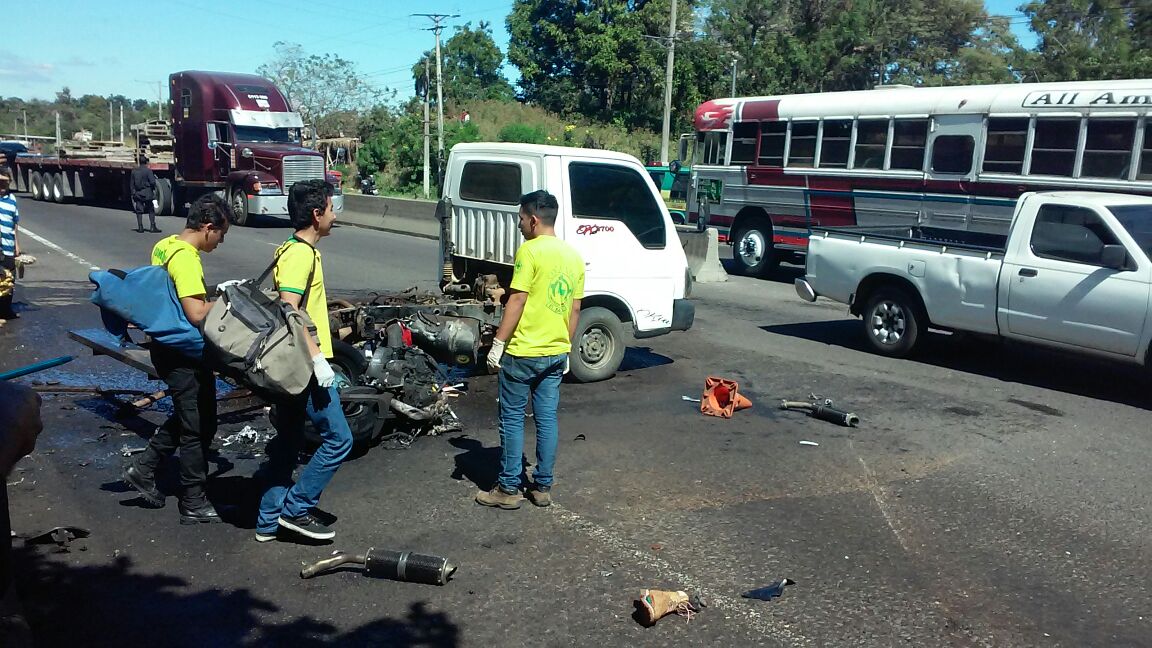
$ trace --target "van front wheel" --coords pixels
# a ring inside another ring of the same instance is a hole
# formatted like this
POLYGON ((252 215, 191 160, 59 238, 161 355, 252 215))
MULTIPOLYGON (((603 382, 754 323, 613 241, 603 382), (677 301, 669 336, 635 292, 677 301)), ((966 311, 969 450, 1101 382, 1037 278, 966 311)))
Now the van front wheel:
POLYGON ((624 328, 619 318, 610 310, 600 307, 591 307, 581 310, 578 324, 573 342, 573 351, 570 357, 570 372, 575 379, 584 383, 600 381, 612 377, 621 364, 626 347, 624 335, 624 328))

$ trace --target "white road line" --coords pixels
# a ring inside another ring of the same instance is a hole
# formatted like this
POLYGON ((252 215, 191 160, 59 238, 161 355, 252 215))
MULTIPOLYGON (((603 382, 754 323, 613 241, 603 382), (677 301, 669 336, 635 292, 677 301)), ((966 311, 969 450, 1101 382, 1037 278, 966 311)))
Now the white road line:
POLYGON ((100 270, 100 267, 95 265, 41 236, 36 234, 24 227, 19 227, 19 233, 27 235, 33 239, 50 248, 87 267, 91 270, 96 271, 100 270))

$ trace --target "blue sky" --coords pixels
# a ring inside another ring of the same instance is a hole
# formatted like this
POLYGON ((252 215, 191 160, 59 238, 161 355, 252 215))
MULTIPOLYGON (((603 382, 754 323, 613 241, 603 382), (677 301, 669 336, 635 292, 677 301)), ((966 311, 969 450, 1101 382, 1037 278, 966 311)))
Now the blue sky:
MULTIPOLYGON (((74 96, 120 94, 133 98, 156 99, 156 83, 172 72, 187 69, 250 72, 273 57, 273 44, 280 40, 299 43, 311 54, 335 54, 352 61, 374 85, 396 89, 400 98, 412 95, 411 67, 434 42, 430 20, 410 13, 461 14, 445 22, 444 39, 453 34, 452 26, 490 21, 497 44, 506 52, 508 38, 504 25, 512 0, 421 0, 413 3, 396 0, 361 0, 360 4, 337 0, 262 0, 246 3, 209 3, 195 0, 119 0, 108 3, 89 0, 43 0, 4 12, 3 36, 0 40, 0 96, 48 99, 66 85, 74 96)), ((1030 47, 1034 42, 1016 8, 1023 0, 986 0, 990 13, 1017 17, 1012 26, 1030 47)))

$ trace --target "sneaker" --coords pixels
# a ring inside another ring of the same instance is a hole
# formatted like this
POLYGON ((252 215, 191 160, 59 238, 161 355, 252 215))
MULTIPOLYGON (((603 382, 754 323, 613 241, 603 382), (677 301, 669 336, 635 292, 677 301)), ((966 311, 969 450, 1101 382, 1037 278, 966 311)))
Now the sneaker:
POLYGON ((154 477, 145 474, 134 464, 129 464, 123 471, 121 476, 123 481, 137 491, 143 500, 152 506, 158 508, 164 507, 165 499, 163 495, 156 486, 154 477))
POLYGON ((281 515, 278 520, 278 524, 282 527, 313 539, 330 539, 335 537, 335 532, 315 518, 309 512, 302 515, 294 517, 281 515))
POLYGON ((496 507, 507 510, 514 510, 520 508, 523 499, 519 492, 507 493, 498 485, 487 492, 480 491, 475 498, 476 502, 482 505, 492 507, 496 507))
POLYGON ((550 506, 552 502, 550 486, 544 487, 535 485, 525 492, 529 500, 537 507, 546 507, 550 506))
POLYGON ((261 543, 273 541, 277 539, 276 531, 269 533, 264 533, 256 530, 255 535, 255 541, 261 543))

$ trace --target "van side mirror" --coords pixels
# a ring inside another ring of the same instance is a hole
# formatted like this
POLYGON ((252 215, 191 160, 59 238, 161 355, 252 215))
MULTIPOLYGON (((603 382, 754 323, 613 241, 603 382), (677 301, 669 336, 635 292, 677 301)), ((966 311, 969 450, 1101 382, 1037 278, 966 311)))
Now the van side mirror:
POLYGON ((669 170, 674 176, 678 174, 682 166, 680 160, 672 160, 669 164, 669 170))
POLYGON ((1115 244, 1103 245, 1100 255, 1100 262, 1102 266, 1117 270, 1127 270, 1127 249, 1123 245, 1115 244))

